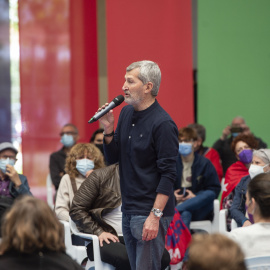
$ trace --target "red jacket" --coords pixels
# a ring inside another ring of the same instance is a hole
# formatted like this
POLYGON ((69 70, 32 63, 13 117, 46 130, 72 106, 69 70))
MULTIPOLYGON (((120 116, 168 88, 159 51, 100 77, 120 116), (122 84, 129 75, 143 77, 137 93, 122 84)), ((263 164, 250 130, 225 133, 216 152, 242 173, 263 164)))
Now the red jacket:
POLYGON ((204 154, 205 157, 211 161, 211 162, 215 168, 217 172, 219 179, 220 183, 221 182, 223 175, 223 169, 221 163, 220 157, 218 153, 215 149, 209 147, 207 151, 204 154))
POLYGON ((234 163, 227 169, 225 177, 224 186, 226 190, 223 190, 221 200, 221 207, 220 207, 222 210, 222 203, 224 199, 225 198, 233 191, 242 178, 243 177, 249 174, 248 169, 245 165, 245 164, 240 161, 238 161, 234 163))

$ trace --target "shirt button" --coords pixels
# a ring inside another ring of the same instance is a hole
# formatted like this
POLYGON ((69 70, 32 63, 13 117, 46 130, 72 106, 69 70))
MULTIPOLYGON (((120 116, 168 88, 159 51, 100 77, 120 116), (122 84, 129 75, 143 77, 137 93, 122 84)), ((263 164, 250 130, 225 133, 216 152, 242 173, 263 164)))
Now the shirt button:
POLYGON ((132 126, 135 126, 135 124, 132 124, 132 126))
POLYGON ((131 139, 131 136, 129 136, 129 139, 131 139))

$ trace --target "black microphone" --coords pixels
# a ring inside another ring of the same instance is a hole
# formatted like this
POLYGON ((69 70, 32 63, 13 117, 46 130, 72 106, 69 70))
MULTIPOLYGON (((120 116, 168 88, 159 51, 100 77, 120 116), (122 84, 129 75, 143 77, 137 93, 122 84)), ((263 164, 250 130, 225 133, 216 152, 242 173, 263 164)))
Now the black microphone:
POLYGON ((88 122, 88 123, 92 123, 96 121, 111 110, 116 107, 120 105, 124 100, 124 99, 123 95, 120 95, 115 98, 114 98, 112 102, 110 102, 108 106, 107 106, 103 109, 95 114, 88 122))

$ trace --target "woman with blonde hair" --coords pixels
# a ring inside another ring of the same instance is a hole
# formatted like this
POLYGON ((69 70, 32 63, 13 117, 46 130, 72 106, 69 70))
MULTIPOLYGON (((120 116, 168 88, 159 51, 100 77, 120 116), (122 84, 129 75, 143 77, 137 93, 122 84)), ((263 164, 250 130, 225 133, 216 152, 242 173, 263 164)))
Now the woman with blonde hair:
POLYGON ((74 195, 80 186, 83 182, 90 174, 93 170, 105 167, 103 154, 101 152, 94 144, 86 143, 79 143, 73 146, 66 160, 65 168, 66 174, 62 177, 57 194, 55 206, 55 211, 57 216, 59 220, 69 221, 69 212, 72 202, 74 195))
POLYGON ((74 270, 82 268, 65 253, 64 234, 63 226, 57 219, 55 215, 49 207, 47 203, 31 196, 26 195, 17 199, 16 199, 12 207, 4 216, 2 227, 2 240, 0 246, 0 260, 1 270, 18 269, 22 270, 43 269, 58 270, 63 269, 74 270))

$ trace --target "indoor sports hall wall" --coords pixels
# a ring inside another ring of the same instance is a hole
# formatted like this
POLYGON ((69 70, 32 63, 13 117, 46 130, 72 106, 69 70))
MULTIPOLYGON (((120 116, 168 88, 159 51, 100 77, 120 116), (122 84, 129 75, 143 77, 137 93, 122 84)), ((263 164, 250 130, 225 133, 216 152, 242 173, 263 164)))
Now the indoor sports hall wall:
POLYGON ((270 93, 269 81, 270 67, 270 37, 269 32, 270 18, 269 14, 270 6, 270 1, 266 0, 255 1, 251 0, 240 1, 230 0, 224 1, 208 0, 198 1, 198 122, 206 126, 207 132, 207 138, 206 145, 212 145, 214 141, 220 137, 223 129, 226 125, 230 124, 232 119, 238 115, 243 116, 255 135, 262 138, 270 146, 270 126, 268 116, 270 93))

